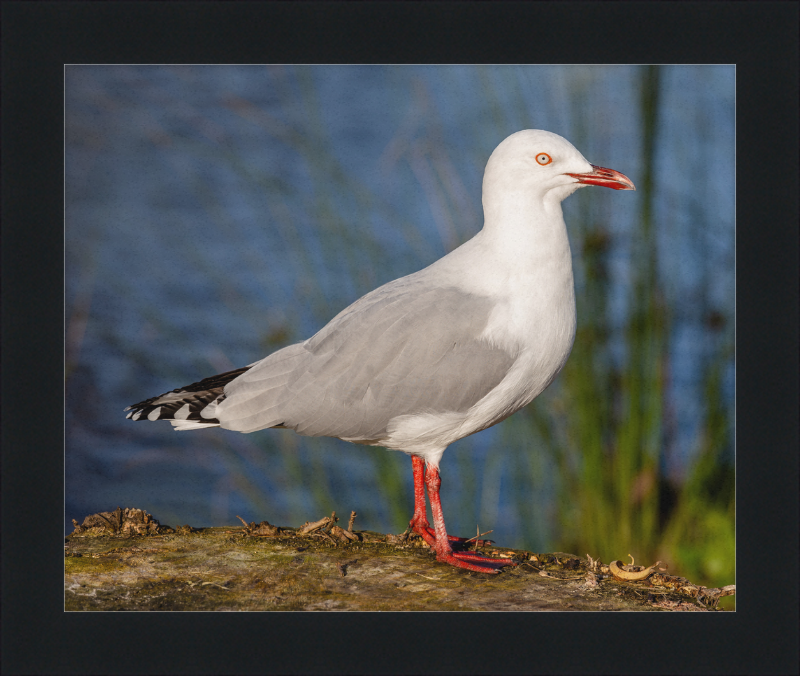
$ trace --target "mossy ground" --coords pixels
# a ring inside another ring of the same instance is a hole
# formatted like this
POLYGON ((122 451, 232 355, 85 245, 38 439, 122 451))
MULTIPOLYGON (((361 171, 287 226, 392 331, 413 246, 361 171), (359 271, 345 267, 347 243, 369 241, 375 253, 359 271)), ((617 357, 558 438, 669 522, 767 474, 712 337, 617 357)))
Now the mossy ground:
POLYGON ((65 610, 78 610, 256 610, 465 611, 474 610, 653 610, 651 593, 631 585, 607 581, 593 587, 587 584, 584 562, 568 555, 540 555, 535 563, 527 561, 494 576, 470 572, 437 562, 430 549, 410 543, 399 545, 380 541, 381 535, 362 531, 363 542, 334 544, 324 539, 287 532, 277 537, 252 537, 227 528, 207 528, 188 533, 125 537, 67 537, 65 565, 65 610), (552 578, 541 575, 541 570, 551 571, 552 578))

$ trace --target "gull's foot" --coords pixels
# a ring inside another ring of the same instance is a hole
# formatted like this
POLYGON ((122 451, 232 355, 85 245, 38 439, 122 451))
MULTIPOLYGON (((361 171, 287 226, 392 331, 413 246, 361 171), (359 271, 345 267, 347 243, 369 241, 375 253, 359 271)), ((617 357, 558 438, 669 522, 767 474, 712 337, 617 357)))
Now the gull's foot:
MULTIPOLYGON (((431 526, 412 527, 412 531, 424 538, 426 542, 433 547, 435 544, 435 531, 431 526)), ((465 546, 474 546, 476 540, 472 539, 463 538, 456 536, 448 535, 448 540, 453 546, 453 544, 465 546)), ((494 543, 493 540, 479 540, 477 542, 479 547, 494 543)))
POLYGON ((501 567, 511 565, 516 567, 517 563, 507 559, 497 559, 485 557, 478 554, 463 552, 453 552, 449 554, 437 554, 437 560, 457 567, 462 568, 476 572, 491 574, 496 574, 500 572, 501 567))

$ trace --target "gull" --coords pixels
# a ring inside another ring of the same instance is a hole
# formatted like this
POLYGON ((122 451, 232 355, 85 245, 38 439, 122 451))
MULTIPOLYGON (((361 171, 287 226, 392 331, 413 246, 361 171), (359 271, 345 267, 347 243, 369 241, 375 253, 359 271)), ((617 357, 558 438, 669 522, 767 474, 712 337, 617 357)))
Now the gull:
POLYGON ((344 309, 311 338, 279 350, 243 368, 213 376, 127 407, 129 420, 168 420, 177 431, 215 427, 247 433, 268 428, 287 428, 305 436, 325 436, 401 451, 411 456, 414 481, 414 512, 408 527, 427 542, 441 562, 475 572, 496 573, 513 562, 466 551, 466 540, 447 535, 440 497, 440 459, 451 443, 497 424, 531 402, 554 380, 570 354, 577 326, 571 253, 561 202, 581 186, 594 185, 620 190, 636 190, 631 180, 619 172, 590 164, 568 140, 545 130, 522 130, 501 141, 487 162, 482 187, 484 226, 473 238, 424 269, 381 286, 344 309), (426 517, 425 487, 430 501, 433 527, 426 517))

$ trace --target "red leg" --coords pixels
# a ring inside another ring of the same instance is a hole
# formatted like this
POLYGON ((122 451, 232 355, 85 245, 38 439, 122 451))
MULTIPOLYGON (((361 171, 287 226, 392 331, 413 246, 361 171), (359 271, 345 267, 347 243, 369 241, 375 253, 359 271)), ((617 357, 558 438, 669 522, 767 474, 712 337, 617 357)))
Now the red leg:
POLYGON ((418 456, 412 456, 412 465, 414 480, 414 514, 409 524, 412 531, 418 534, 433 548, 435 547, 435 535, 427 519, 426 510, 424 478, 424 460, 418 456))
MULTIPOLYGON (((435 547, 435 532, 428 522, 426 512, 424 473, 424 460, 418 456, 412 456, 412 467, 414 479, 414 514, 409 523, 411 530, 421 536, 431 547, 435 547)), ((460 544, 474 544, 474 540, 448 535, 449 542, 460 544)), ((491 540, 478 540, 478 546, 482 546, 491 542, 491 540)))
POLYGON ((432 510, 435 533, 435 542, 433 546, 437 555, 437 560, 459 567, 478 572, 495 574, 500 571, 496 569, 506 565, 517 565, 508 559, 492 559, 476 553, 466 552, 454 552, 451 546, 446 532, 439 492, 441 481, 438 468, 428 465, 426 472, 425 481, 432 510))

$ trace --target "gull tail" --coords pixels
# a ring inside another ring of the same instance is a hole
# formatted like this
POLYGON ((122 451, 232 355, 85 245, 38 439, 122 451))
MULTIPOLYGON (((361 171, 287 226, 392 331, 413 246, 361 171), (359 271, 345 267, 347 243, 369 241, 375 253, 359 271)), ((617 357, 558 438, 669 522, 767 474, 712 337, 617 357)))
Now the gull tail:
POLYGON ((167 420, 179 431, 219 426, 220 422, 216 418, 203 416, 202 412, 209 407, 222 401, 225 397, 224 389, 227 384, 248 370, 249 366, 206 378, 200 381, 145 400, 127 407, 124 411, 129 411, 126 417, 132 420, 167 420))

